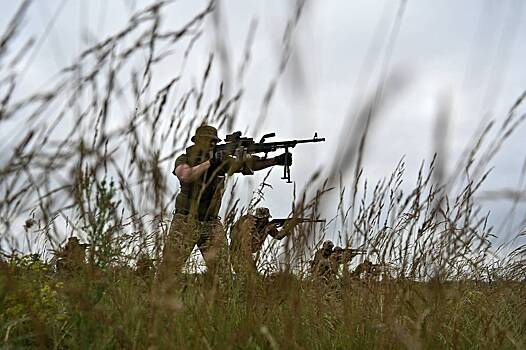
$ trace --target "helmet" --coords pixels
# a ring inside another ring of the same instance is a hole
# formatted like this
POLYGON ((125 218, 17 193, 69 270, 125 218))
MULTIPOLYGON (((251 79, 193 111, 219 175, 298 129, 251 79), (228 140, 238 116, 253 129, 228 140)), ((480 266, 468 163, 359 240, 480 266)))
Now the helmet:
POLYGON ((254 216, 259 219, 262 219, 271 217, 269 209, 265 207, 258 207, 260 208, 256 208, 254 216))
POLYGON ((327 240, 323 242, 322 249, 324 250, 328 250, 332 251, 334 247, 334 245, 332 241, 328 240, 327 240))
POLYGON ((86 247, 90 244, 81 244, 79 239, 78 238, 78 237, 73 236, 69 238, 68 237, 68 241, 66 245, 71 248, 72 247, 86 247))
POLYGON ((207 138, 209 139, 213 139, 217 141, 221 141, 217 134, 217 130, 215 127, 207 125, 200 125, 196 130, 195 134, 191 139, 192 142, 196 142, 197 139, 207 138))

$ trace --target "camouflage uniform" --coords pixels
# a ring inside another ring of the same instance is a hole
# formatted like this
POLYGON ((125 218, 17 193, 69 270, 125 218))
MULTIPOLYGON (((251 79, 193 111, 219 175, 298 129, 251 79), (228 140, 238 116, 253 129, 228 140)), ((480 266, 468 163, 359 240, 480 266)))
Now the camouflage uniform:
POLYGON ((344 249, 338 246, 334 247, 333 241, 327 240, 323 244, 322 248, 317 251, 311 263, 311 273, 313 277, 322 277, 326 279, 335 279, 339 271, 339 266, 350 262, 355 255, 364 253, 358 249, 344 249))
POLYGON ((382 265, 376 264, 374 264, 368 260, 365 260, 357 266, 351 275, 353 278, 362 279, 362 278, 367 279, 376 279, 380 277, 380 273, 382 272, 382 268, 381 270, 382 265))
POLYGON ((150 258, 150 257, 146 252, 142 252, 138 255, 136 264, 135 271, 137 275, 144 278, 153 276, 155 266, 154 265, 154 259, 150 258))
MULTIPOLYGON (((226 170, 210 167, 202 176, 192 183, 180 183, 181 189, 176 199, 176 207, 163 252, 162 270, 167 274, 179 274, 196 244, 203 256, 209 271, 216 274, 219 269, 226 269, 226 239, 223 226, 218 215, 224 190, 224 185, 226 170)), ((179 156, 175 162, 175 168, 182 164, 186 164, 192 167, 200 164, 210 159, 210 152, 204 152, 195 146, 189 146, 185 153, 179 156)), ((200 126, 196 132, 196 136, 213 138, 219 140, 216 129, 208 126, 200 126)), ((194 135, 192 141, 196 140, 194 135)))
POLYGON ((241 217, 235 224, 232 229, 231 242, 231 259, 235 273, 251 272, 255 273, 257 271, 256 266, 256 260, 253 255, 260 251, 266 239, 269 235, 276 239, 282 239, 291 231, 284 229, 278 231, 277 227, 269 222, 270 214, 268 208, 257 208, 254 215, 248 214, 241 217))
POLYGON ((225 175, 240 172, 246 175, 270 166, 292 164, 292 155, 287 152, 274 158, 262 159, 255 156, 247 160, 239 160, 234 157, 229 157, 219 160, 213 159, 213 145, 220 140, 217 136, 217 130, 213 127, 204 125, 197 128, 196 134, 192 139, 196 144, 188 148, 185 154, 181 155, 176 159, 175 167, 185 164, 193 168, 209 160, 211 165, 201 176, 190 183, 181 183, 181 190, 176 199, 176 208, 163 253, 163 261, 161 269, 168 273, 180 273, 195 244, 197 244, 206 261, 208 270, 213 272, 220 271, 228 272, 225 232, 218 216, 224 189, 225 175))
POLYGON ((86 250, 87 244, 81 244, 77 237, 70 237, 68 241, 64 247, 57 255, 56 264, 56 268, 58 272, 71 271, 76 271, 80 269, 85 265, 86 261, 86 250))
POLYGON ((172 220, 168 237, 165 243, 163 255, 163 263, 170 267, 171 270, 179 273, 192 252, 193 248, 196 244, 202 255, 209 271, 216 273, 220 269, 226 268, 226 240, 223 225, 219 219, 200 221, 193 216, 176 213, 172 220))
POLYGON ((320 249, 316 251, 313 259, 311 262, 310 273, 315 277, 322 277, 327 278, 334 273, 334 261, 331 261, 331 256, 333 252, 334 244, 329 240, 325 241, 320 249))

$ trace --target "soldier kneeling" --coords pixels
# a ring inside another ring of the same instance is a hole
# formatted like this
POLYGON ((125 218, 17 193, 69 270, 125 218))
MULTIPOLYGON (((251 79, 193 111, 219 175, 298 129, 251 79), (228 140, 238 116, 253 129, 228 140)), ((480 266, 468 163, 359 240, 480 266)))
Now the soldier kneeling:
POLYGON ((249 272, 250 273, 257 273, 255 254, 260 251, 267 237, 270 236, 275 239, 280 240, 289 235, 300 221, 297 219, 287 219, 282 228, 278 229, 278 224, 273 223, 269 220, 271 216, 268 208, 261 207, 256 209, 254 214, 247 214, 242 216, 234 225, 232 229, 230 250, 232 264, 236 274, 249 272))
POLYGON ((311 274, 314 278, 321 278, 327 281, 336 279, 338 274, 339 266, 347 263, 351 261, 354 256, 361 254, 365 254, 365 251, 360 249, 342 248, 338 246, 335 247, 332 241, 328 240, 323 243, 321 248, 316 252, 312 261, 310 270, 311 274))

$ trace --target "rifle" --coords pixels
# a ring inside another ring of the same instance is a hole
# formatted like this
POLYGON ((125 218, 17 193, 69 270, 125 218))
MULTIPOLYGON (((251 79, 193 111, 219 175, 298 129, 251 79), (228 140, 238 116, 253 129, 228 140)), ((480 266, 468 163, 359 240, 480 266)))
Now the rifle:
MULTIPOLYGON (((216 145, 213 154, 214 158, 221 160, 225 159, 228 156, 232 156, 240 160, 246 160, 253 154, 264 153, 264 159, 268 158, 268 153, 283 149, 284 149, 286 154, 290 148, 294 148, 297 144, 308 143, 324 142, 326 138, 319 138, 315 132, 313 139, 305 139, 270 142, 265 142, 266 138, 274 137, 276 133, 269 133, 264 135, 259 142, 255 142, 253 138, 247 137, 242 137, 242 132, 238 131, 226 136, 225 143, 216 145)), ((285 179, 287 183, 291 183, 290 176, 290 166, 287 161, 284 166, 284 171, 282 179, 285 179)), ((245 174, 253 174, 252 169, 246 169, 245 174)))
POLYGON ((278 227, 282 227, 288 221, 295 220, 299 223, 312 223, 310 222, 317 223, 324 223, 327 221, 324 219, 319 219, 299 218, 280 218, 278 219, 271 219, 269 223, 277 226, 278 227))
POLYGON ((363 249, 343 248, 339 247, 335 247, 333 250, 332 254, 334 254, 336 259, 336 260, 340 262, 343 257, 344 259, 344 257, 349 260, 358 255, 362 255, 367 253, 367 251, 363 249))

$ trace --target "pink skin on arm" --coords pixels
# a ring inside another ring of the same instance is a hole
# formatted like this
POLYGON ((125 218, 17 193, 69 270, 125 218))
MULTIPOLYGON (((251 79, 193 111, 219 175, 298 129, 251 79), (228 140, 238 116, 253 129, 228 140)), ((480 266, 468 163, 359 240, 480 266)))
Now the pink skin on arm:
POLYGON ((191 168, 188 164, 182 164, 176 167, 175 174, 181 183, 191 183, 198 179, 210 166, 210 161, 208 160, 191 168))

